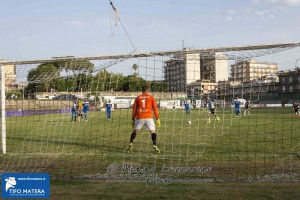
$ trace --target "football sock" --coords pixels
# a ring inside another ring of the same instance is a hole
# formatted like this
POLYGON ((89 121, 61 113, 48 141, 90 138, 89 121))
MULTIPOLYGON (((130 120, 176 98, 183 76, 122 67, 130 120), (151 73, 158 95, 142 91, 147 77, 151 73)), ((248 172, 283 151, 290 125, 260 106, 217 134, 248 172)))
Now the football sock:
POLYGON ((136 132, 132 132, 130 139, 130 143, 134 143, 133 142, 136 136, 136 132))
POLYGON ((157 146, 156 145, 156 141, 157 135, 156 133, 152 133, 151 135, 152 137, 153 145, 157 146))

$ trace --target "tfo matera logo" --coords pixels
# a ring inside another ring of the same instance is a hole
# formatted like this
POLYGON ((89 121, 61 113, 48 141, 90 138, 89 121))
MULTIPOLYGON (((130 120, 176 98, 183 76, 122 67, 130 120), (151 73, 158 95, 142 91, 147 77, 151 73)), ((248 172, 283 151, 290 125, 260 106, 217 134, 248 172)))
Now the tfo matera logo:
POLYGON ((14 187, 17 183, 15 177, 10 177, 5 179, 6 184, 5 188, 7 193, 8 189, 12 188, 16 188, 14 187))
POLYGON ((0 199, 4 199, 27 198, 31 199, 38 198, 38 199, 45 198, 49 198, 50 196, 50 178, 49 174, 45 173, 2 173, 1 176, 1 188, 2 190, 0 199))

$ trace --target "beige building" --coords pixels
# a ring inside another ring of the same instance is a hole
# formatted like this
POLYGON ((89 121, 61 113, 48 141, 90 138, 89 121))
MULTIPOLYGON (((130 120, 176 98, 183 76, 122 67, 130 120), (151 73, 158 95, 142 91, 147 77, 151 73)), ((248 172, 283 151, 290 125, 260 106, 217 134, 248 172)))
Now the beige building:
POLYGON ((205 55, 195 54, 188 54, 183 57, 177 56, 169 60, 165 61, 164 72, 164 76, 166 81, 168 85, 168 91, 173 92, 187 92, 187 84, 193 83, 200 80, 207 80, 212 83, 216 83, 221 80, 228 80, 228 62, 227 57, 219 53, 212 54, 210 53, 205 55))
MULTIPOLYGON (((16 66, 14 65, 5 65, 4 63, 5 69, 5 81, 6 89, 9 90, 13 88, 15 83, 16 83, 16 66)), ((7 62, 8 61, 4 59, 0 59, 0 62, 3 63, 7 62)))
POLYGON ((276 74, 271 74, 263 76, 260 78, 260 82, 263 83, 280 82, 279 81, 279 76, 276 74))
POLYGON ((169 60, 165 61, 164 71, 165 79, 168 85, 168 90, 171 92, 185 92, 186 90, 187 84, 194 82, 200 79, 200 55, 198 54, 187 54, 182 60, 178 55, 173 58, 169 60))
POLYGON ((300 89, 300 68, 296 68, 295 70, 285 71, 279 73, 280 85, 280 92, 283 93, 291 93, 295 94, 295 98, 299 99, 300 89))
POLYGON ((270 75, 272 74, 276 74, 278 70, 278 67, 276 63, 260 62, 255 61, 257 60, 247 60, 243 61, 239 61, 232 65, 231 66, 231 76, 233 80, 237 81, 248 82, 253 80, 257 80, 264 76, 270 75))
POLYGON ((205 55, 202 56, 201 61, 201 79, 204 80, 209 80, 212 82, 216 83, 219 81, 224 81, 228 80, 228 57, 220 53, 215 53, 211 54, 210 52, 210 54, 203 56, 205 55))
POLYGON ((219 81, 218 84, 218 92, 219 96, 233 95, 232 94, 232 88, 234 88, 239 87, 242 83, 239 81, 234 81, 230 80, 228 81, 219 81))
POLYGON ((218 84, 216 83, 214 83, 209 80, 198 80, 198 81, 191 83, 187 85, 187 95, 190 96, 194 97, 197 96, 199 97, 204 96, 216 95, 218 92, 218 84))

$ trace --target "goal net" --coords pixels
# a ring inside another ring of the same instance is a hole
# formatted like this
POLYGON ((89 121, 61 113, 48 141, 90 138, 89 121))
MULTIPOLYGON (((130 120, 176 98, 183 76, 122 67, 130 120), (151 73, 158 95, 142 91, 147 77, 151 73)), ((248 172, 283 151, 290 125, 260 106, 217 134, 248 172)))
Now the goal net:
POLYGON ((300 119, 295 115, 291 103, 300 100, 300 75, 288 76, 294 72, 278 72, 285 69, 293 69, 299 65, 299 47, 291 46, 274 48, 258 48, 220 51, 214 50, 200 52, 184 50, 172 53, 146 54, 132 54, 117 56, 90 57, 86 58, 64 57, 53 58, 49 60, 13 62, 3 63, 5 89, 5 110, 3 110, 5 119, 2 124, 2 147, 5 140, 6 154, 0 154, 0 172, 46 172, 57 178, 92 178, 121 180, 126 179, 152 181, 159 180, 165 183, 172 181, 264 181, 276 180, 298 181, 300 177, 300 119), (132 153, 128 153, 129 140, 132 132, 131 121, 132 108, 135 98, 141 94, 142 85, 150 85, 152 96, 156 99, 162 126, 156 127, 157 139, 157 146, 160 150, 160 154, 155 153, 150 134, 144 126, 138 133, 134 141, 132 153), (236 108, 234 102, 235 97, 240 103, 240 109, 236 108), (112 104, 112 111, 107 113, 109 104, 112 104), (250 109, 244 108, 247 101, 250 109), (3 123, 6 127, 4 138, 3 123), (213 103, 215 114, 211 109, 213 103))

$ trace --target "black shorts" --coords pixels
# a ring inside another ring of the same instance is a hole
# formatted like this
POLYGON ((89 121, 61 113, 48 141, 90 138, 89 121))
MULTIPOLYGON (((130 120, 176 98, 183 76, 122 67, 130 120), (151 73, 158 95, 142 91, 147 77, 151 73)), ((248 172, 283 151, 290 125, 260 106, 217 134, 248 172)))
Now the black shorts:
POLYGON ((209 109, 209 113, 211 114, 215 114, 215 108, 211 109, 209 109))
POLYGON ((245 107, 246 111, 247 110, 251 108, 248 106, 245 107))
POLYGON ((295 111, 293 112, 297 113, 299 110, 299 108, 293 110, 295 111))

